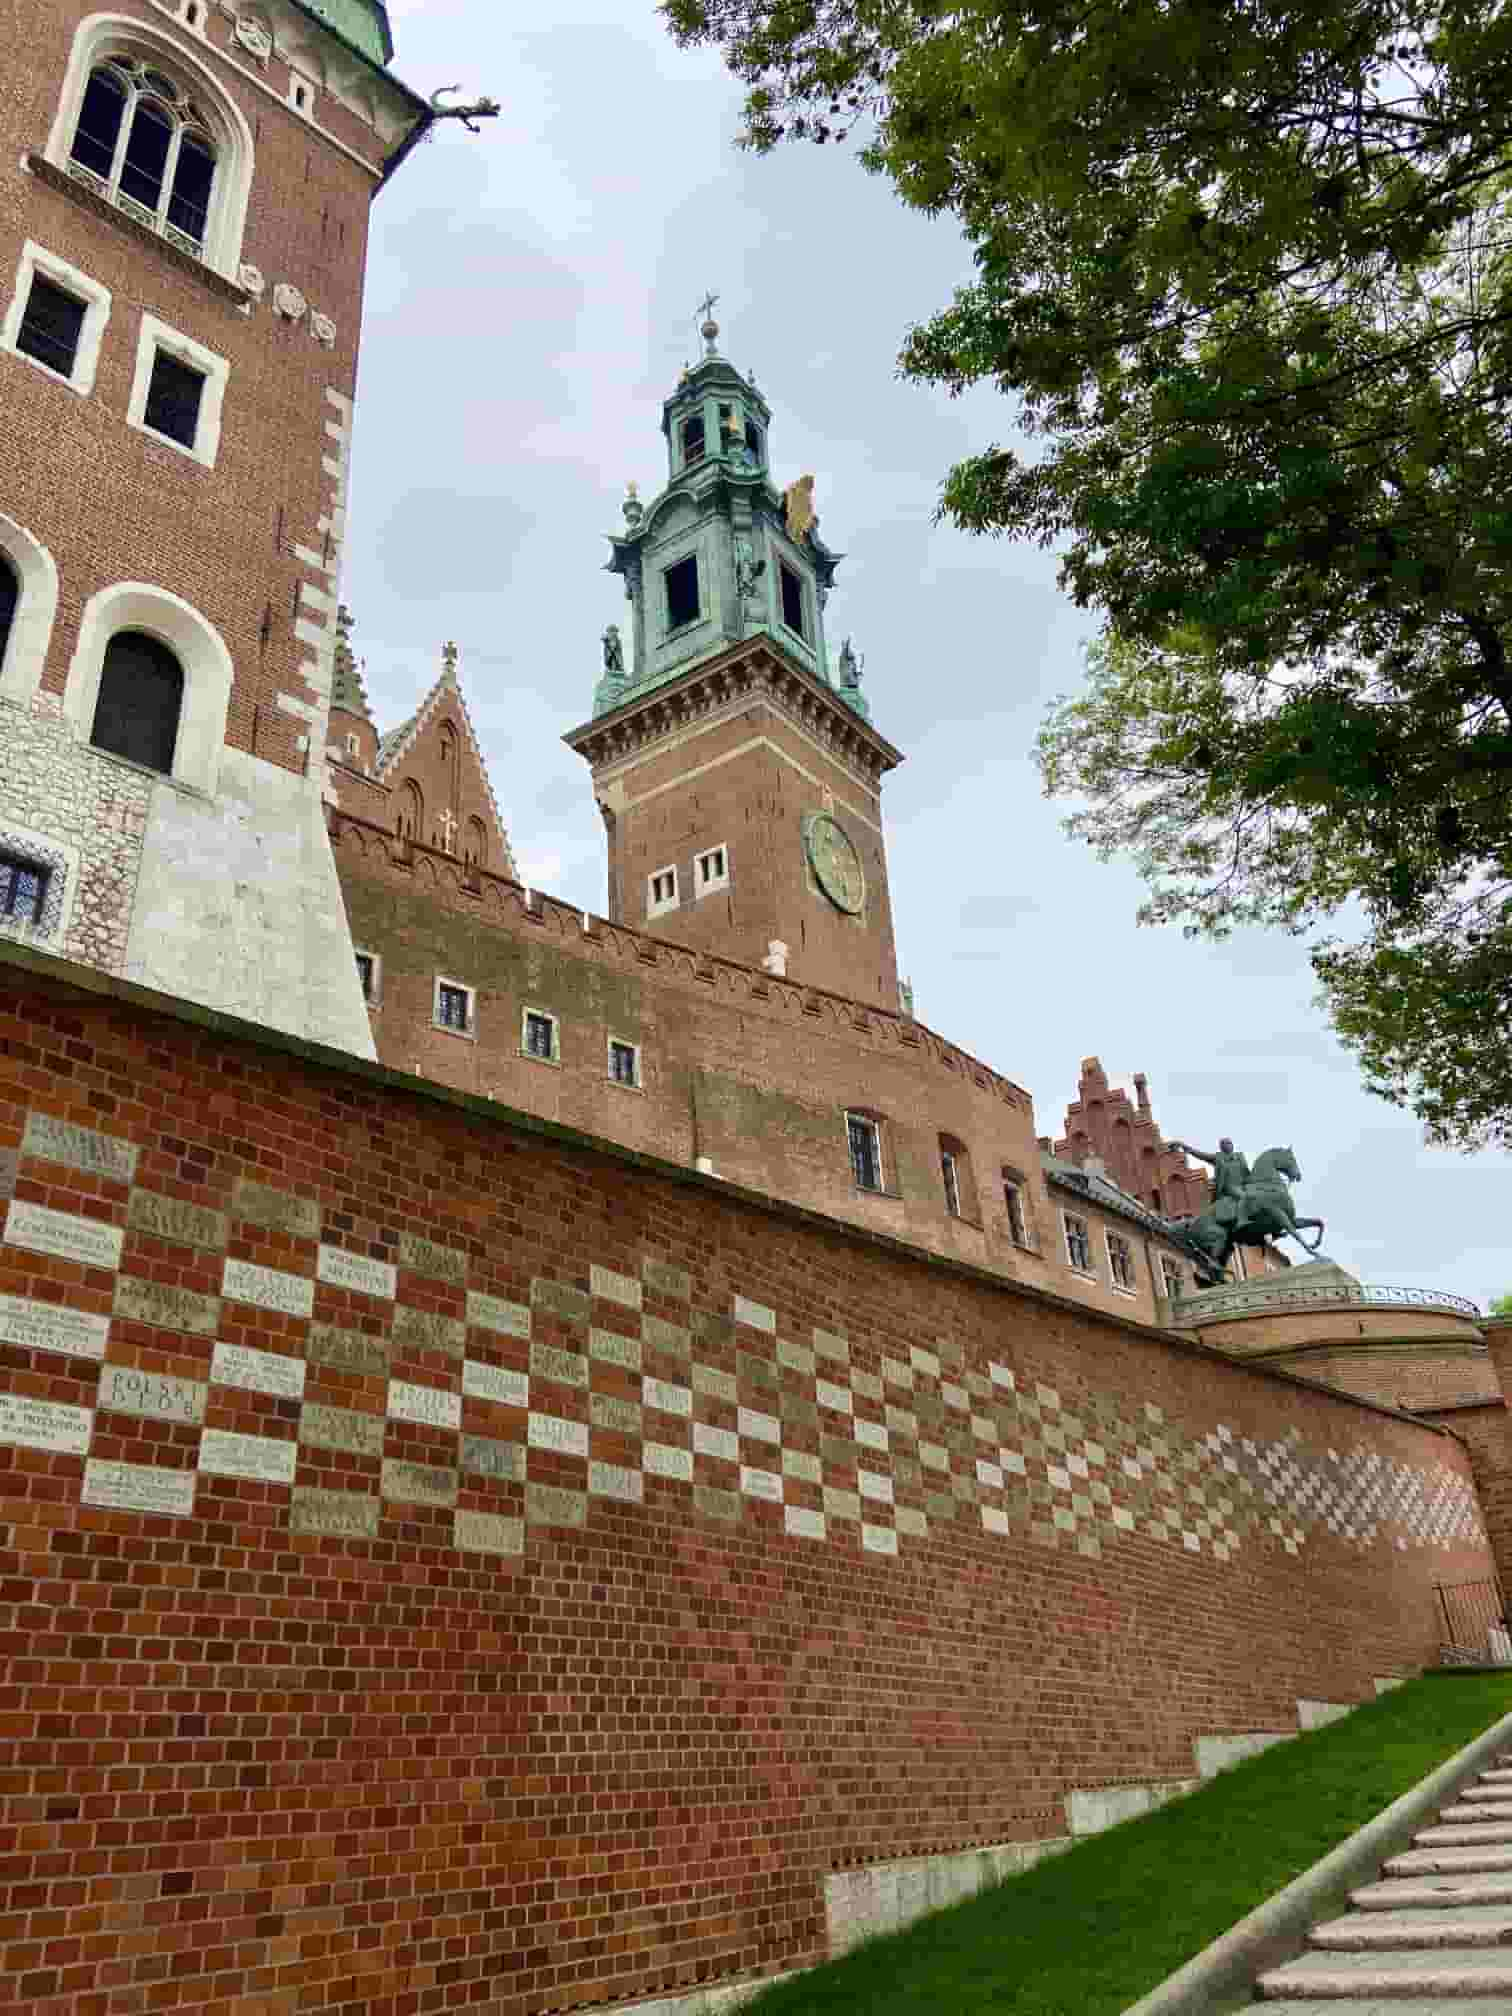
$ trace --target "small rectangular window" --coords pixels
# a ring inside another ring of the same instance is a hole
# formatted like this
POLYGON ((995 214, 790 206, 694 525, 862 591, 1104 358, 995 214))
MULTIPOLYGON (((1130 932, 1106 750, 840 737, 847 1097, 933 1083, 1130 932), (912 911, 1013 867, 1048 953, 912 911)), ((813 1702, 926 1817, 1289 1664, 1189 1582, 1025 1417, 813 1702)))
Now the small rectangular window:
POLYGON ((40 924, 43 915, 51 872, 47 866, 13 855, 0 855, 0 916, 29 924, 40 924))
POLYGON ((676 907, 678 902, 678 882, 676 866, 670 866, 662 870, 653 872, 648 879, 648 916, 653 917, 676 907))
POLYGON ((705 452, 705 424, 702 414, 691 416, 683 425, 683 455, 685 465, 691 465, 703 459, 705 452))
POLYGON ((848 1143, 854 1182, 858 1188, 876 1191, 882 1190, 882 1165, 879 1127, 875 1121, 863 1115, 847 1114, 848 1143))
POLYGON ((704 852, 695 857, 695 895, 700 896, 727 885, 729 880, 727 850, 721 846, 704 852))
POLYGON ((554 1060, 557 1056, 556 1033, 557 1025, 554 1017, 540 1012, 527 1010, 524 1015, 522 1047, 526 1055, 543 1060, 554 1060))
POLYGON ((369 952, 357 951, 355 957, 360 986, 364 1000, 371 1002, 376 999, 378 962, 375 956, 369 952))
POLYGON ((796 573, 784 563, 779 564, 783 623, 788 628, 802 638, 807 636, 804 617, 804 600, 802 584, 796 573))
POLYGON ((1091 1248, 1087 1222, 1083 1219, 1070 1213, 1062 1213, 1068 1261, 1074 1270, 1084 1273, 1092 1273, 1091 1248))
POLYGON ((16 348, 67 379, 72 377, 83 329, 86 305, 34 270, 22 322, 15 338, 16 348))
POLYGON ((436 1021, 442 1027, 466 1032, 472 1025, 471 990, 457 984, 439 981, 436 992, 436 1021))
POLYGON ((640 1085, 639 1054, 637 1046, 618 1039, 610 1039, 608 1048, 609 1074, 613 1081, 624 1086, 636 1087, 640 1085))
POLYGON ((1182 1268, 1176 1262, 1163 1258, 1161 1264, 1165 1296, 1173 1302, 1182 1295, 1184 1288, 1184 1274, 1182 1268))
POLYGON ((962 1216, 960 1180, 957 1158, 951 1150, 943 1150, 941 1154, 942 1177, 947 1210, 950 1215, 956 1217, 962 1216))
POLYGON ((664 578, 666 590, 667 622, 669 631, 674 631, 697 620, 700 612, 697 555, 689 555, 665 571, 664 578))
POLYGON ((144 426, 186 448, 193 449, 198 431, 205 376, 166 351, 159 348, 154 357, 143 416, 144 426))
POLYGON ((1011 1181, 1004 1181, 1004 1196, 1011 1238, 1016 1245, 1028 1246, 1027 1225, 1020 1187, 1011 1181))
POLYGON ((1114 1285, 1122 1289, 1132 1291, 1135 1287, 1135 1271, 1133 1251, 1129 1241, 1120 1234, 1109 1231, 1106 1235, 1110 1272, 1114 1285))

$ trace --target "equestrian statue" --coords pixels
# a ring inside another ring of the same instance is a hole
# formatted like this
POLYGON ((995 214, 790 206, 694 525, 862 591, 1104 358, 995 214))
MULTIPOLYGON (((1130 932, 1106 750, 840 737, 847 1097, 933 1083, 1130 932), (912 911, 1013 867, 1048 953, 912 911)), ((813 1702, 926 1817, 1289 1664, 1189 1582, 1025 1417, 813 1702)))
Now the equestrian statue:
POLYGON ((1238 1244, 1261 1245, 1266 1238, 1295 1237, 1309 1254, 1318 1253, 1325 1227, 1321 1219, 1295 1216, 1289 1185, 1302 1177, 1291 1147, 1272 1147, 1257 1157, 1252 1167, 1227 1136, 1212 1154, 1181 1141, 1168 1145, 1209 1164, 1214 1170, 1212 1195, 1204 1212, 1176 1227, 1186 1243, 1220 1276, 1238 1244), (1316 1238, 1311 1244, 1302 1236, 1303 1228, 1316 1228, 1316 1238))

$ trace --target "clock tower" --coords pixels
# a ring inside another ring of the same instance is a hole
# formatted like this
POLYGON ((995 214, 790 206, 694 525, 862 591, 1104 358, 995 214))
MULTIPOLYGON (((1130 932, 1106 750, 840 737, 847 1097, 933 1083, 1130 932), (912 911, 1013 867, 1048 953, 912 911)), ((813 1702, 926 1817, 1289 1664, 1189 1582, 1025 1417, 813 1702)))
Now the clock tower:
POLYGON ((819 536, 810 475, 777 490, 768 472, 770 410, 754 384, 721 356, 710 296, 701 330, 705 350, 662 406, 668 480, 649 503, 630 485, 607 567, 625 581, 628 638, 609 626, 592 719, 563 738, 589 762, 608 837, 609 917, 672 940, 894 1011, 899 995, 880 798, 882 778, 902 757, 872 726, 850 640, 832 662, 823 619, 839 558, 819 536))

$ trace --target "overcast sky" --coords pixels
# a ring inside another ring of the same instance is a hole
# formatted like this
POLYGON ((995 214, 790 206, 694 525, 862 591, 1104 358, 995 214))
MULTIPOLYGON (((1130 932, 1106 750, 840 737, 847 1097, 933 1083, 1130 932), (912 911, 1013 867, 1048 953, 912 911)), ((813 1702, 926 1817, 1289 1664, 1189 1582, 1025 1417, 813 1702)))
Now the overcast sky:
POLYGON ((906 755, 884 794, 899 956, 923 1020, 1032 1091, 1040 1132, 1058 1135, 1082 1057, 1097 1053, 1115 1084, 1143 1068, 1163 1133, 1211 1147, 1227 1132, 1250 1154, 1289 1142, 1303 1170, 1298 1209, 1329 1221, 1324 1250, 1367 1280, 1442 1288, 1484 1301, 1512 1287, 1506 1224, 1512 1157, 1466 1158, 1426 1148, 1414 1119, 1369 1096, 1318 1008, 1304 950, 1286 936, 1251 933, 1218 948, 1134 924, 1140 882, 1061 833, 1065 809, 1042 798, 1030 751, 1048 700, 1080 683, 1087 622, 1056 589, 1054 554, 932 526, 940 478, 960 456, 1012 431, 1012 410, 990 392, 957 401, 897 379, 899 345, 971 271, 955 227, 912 215, 845 150, 792 148, 759 160, 733 148, 741 91, 711 57, 679 53, 646 0, 557 0, 555 23, 537 27, 484 0, 390 0, 400 76, 423 94, 452 83, 501 99, 504 114, 474 139, 451 125, 418 150, 376 202, 358 397, 346 593, 379 725, 403 717, 433 677, 445 638, 461 644, 463 684, 525 879, 594 911, 605 908, 604 844, 585 766, 558 739, 589 715, 604 624, 624 618, 622 583, 601 571, 629 476, 651 497, 665 481, 659 405, 697 349, 695 303, 715 288, 723 354, 754 375, 773 410, 769 455, 778 486, 812 470, 825 542, 845 554, 827 616, 832 645, 854 632, 875 725, 906 755))

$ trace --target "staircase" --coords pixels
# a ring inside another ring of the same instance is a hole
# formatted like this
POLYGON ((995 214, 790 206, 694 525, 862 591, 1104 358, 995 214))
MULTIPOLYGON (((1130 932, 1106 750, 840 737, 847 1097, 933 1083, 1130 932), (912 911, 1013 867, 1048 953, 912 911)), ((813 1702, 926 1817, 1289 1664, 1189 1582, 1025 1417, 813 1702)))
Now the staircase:
POLYGON ((1351 1893, 1349 1913, 1313 1928, 1305 1955, 1259 1978, 1256 1991, 1266 2016, 1349 2016, 1348 2004, 1362 2005, 1358 2016, 1504 2016, 1512 2012, 1512 1752, 1505 1752, 1413 1839, 1414 1847, 1385 1863, 1380 1880, 1351 1893))

